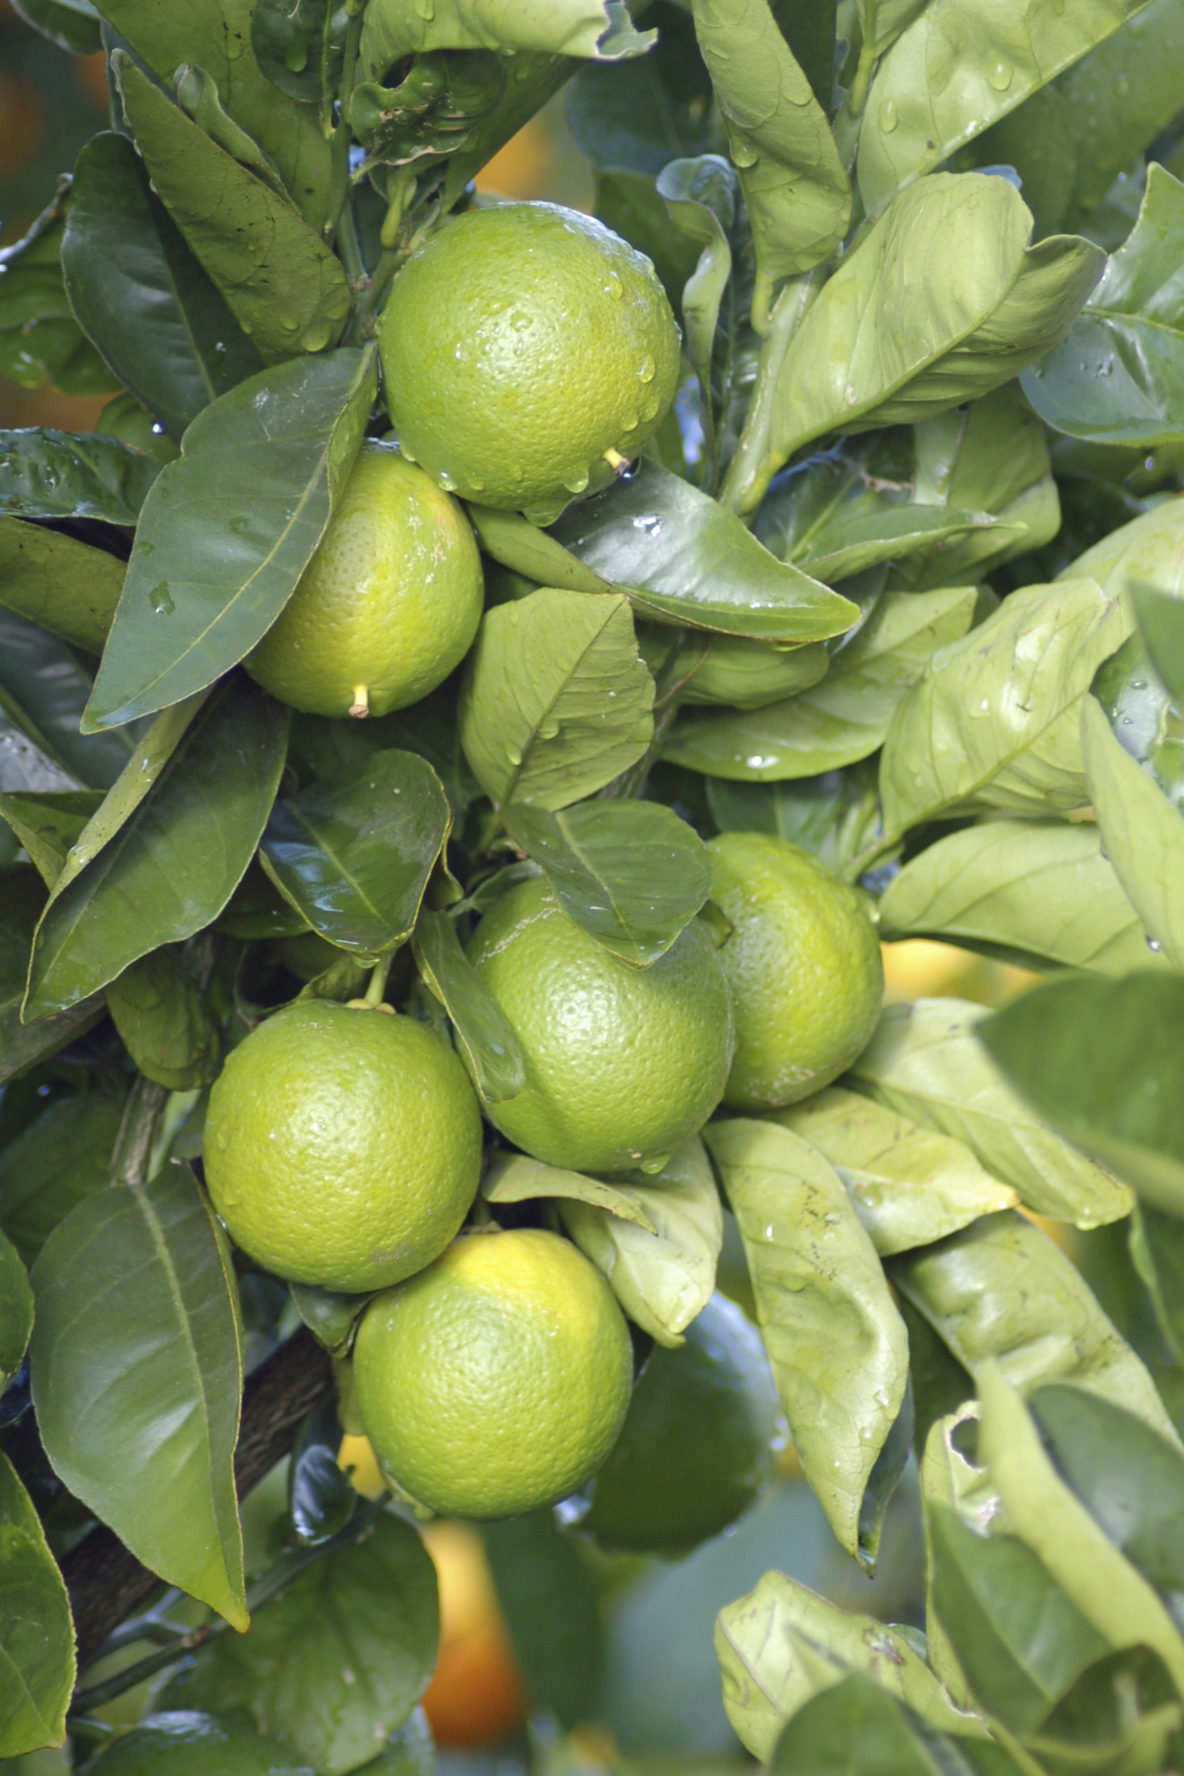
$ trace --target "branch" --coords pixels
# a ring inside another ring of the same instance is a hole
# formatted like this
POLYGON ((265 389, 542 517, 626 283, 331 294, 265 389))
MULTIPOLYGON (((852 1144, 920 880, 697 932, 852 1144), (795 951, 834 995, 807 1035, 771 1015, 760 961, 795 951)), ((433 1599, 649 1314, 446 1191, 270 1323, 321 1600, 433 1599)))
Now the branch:
MULTIPOLYGON (((235 1455, 235 1478, 238 1497, 244 1497, 289 1449, 294 1429, 311 1409, 333 1396, 331 1361, 306 1328, 301 1328, 257 1366, 246 1379, 240 1433, 235 1455)), ((62 1569, 70 1599, 77 1637, 79 1670, 83 1673, 114 1629, 145 1602, 163 1581, 137 1559, 108 1527, 99 1525, 85 1536, 63 1560, 62 1569)))

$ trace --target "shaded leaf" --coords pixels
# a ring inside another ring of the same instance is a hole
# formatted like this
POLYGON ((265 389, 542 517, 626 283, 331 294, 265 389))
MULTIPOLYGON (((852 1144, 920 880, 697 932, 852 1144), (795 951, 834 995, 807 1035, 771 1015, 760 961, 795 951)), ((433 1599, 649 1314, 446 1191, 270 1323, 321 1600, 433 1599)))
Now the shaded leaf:
POLYGON ((186 1091, 211 1083, 221 1067, 222 1045, 218 1025, 208 1001, 173 949, 162 947, 134 962, 104 989, 107 1006, 118 1032, 141 1074, 172 1091, 186 1091))
POLYGON ((566 1232, 607 1278, 628 1316, 661 1345, 674 1349, 683 1343, 682 1333, 710 1299, 715 1287, 716 1269, 723 1238, 722 1208, 711 1167, 701 1142, 695 1137, 680 1146, 657 1174, 635 1173, 613 1178, 613 1188, 627 1194, 655 1230, 650 1233, 642 1221, 582 1201, 560 1200, 559 1209, 566 1232))
POLYGON ((26 793, 7 793, 0 795, 0 815, 47 886, 52 886, 60 873, 68 853, 103 799, 101 791, 68 790, 26 793))
POLYGON ((253 51, 264 75, 282 92, 301 101, 315 103, 329 92, 335 93, 343 64, 345 19, 340 11, 320 0, 259 0, 251 15, 251 38, 253 51))
POLYGON ((684 634, 655 624, 642 639, 643 653, 656 668, 660 656, 662 666, 677 667, 680 677, 685 667, 686 677, 681 686, 681 701, 691 705, 747 710, 767 707, 816 684, 829 670, 831 656, 822 642, 790 647, 731 635, 684 634))
POLYGON ((94 54, 102 48, 99 14, 88 0, 19 0, 12 9, 49 40, 71 53, 78 55, 94 54))
POLYGON ((1176 969, 1184 970, 1184 908, 1179 887, 1184 879, 1184 813, 1173 805, 1151 776, 1126 752, 1094 697, 1086 697, 1081 708, 1081 738, 1087 788, 1103 847, 1118 879, 1142 923, 1152 951, 1161 951, 1176 969))
POLYGON ((0 1225, 27 1265, 33 1263, 47 1237, 77 1204, 109 1185, 112 1154, 123 1111, 120 1101, 93 1091, 49 1103, 0 1152, 0 1225))
POLYGON ((337 1452, 342 1436, 335 1401, 329 1401, 310 1413, 299 1426, 289 1461, 287 1483, 289 1521, 298 1544, 317 1547, 329 1541, 349 1523, 360 1500, 347 1473, 337 1464, 337 1452))
POLYGON ((335 1355, 344 1355, 352 1339, 353 1331, 362 1310, 372 1297, 368 1294, 343 1294, 327 1290, 315 1285, 291 1282, 288 1287, 292 1302, 301 1319, 322 1346, 335 1355))
POLYGON ((23 734, 53 766, 66 774, 58 783, 22 783, 19 749, 9 748, 10 758, 0 757, 0 783, 7 789, 66 788, 80 782, 105 787, 113 783, 127 764, 137 738, 133 731, 92 736, 80 734, 80 720, 92 683, 73 648, 25 619, 0 611, 0 709, 15 734, 23 734))
POLYGON ((715 147, 710 108, 711 86, 687 12, 663 0, 651 10, 648 22, 658 26, 658 41, 645 55, 613 64, 590 62, 578 68, 566 90, 566 117, 578 146, 597 169, 631 169, 654 176, 671 160, 703 154, 715 147))
POLYGON ((204 1601, 239 1628, 247 1627, 240 1533, 232 1468, 242 1382, 241 1354, 231 1278, 212 1213, 190 1173, 174 1166, 142 1188, 112 1187, 82 1201, 49 1236, 32 1271, 37 1315, 30 1355, 35 1408, 45 1449, 59 1477, 153 1571, 204 1601), (169 1400, 168 1414, 161 1418, 160 1400, 169 1400))
POLYGON ((0 518, 0 604, 58 637, 94 653, 100 653, 118 601, 124 577, 124 563, 115 556, 62 533, 14 517, 0 518))
POLYGON ((1154 587, 1141 587, 1132 592, 1138 625, 1155 669, 1165 686, 1177 702, 1184 701, 1184 602, 1154 587))
POLYGON ((21 1022, 20 1011, 25 991, 30 948, 46 894, 32 867, 0 868, 0 1085, 10 1080, 79 1037, 103 1015, 103 1002, 97 995, 52 1018, 28 1026, 21 1022))
POLYGON ((1115 1769, 1162 1770, 1173 1760, 1168 1741, 1180 1727, 1182 1714, 1179 1696, 1162 1659, 1147 1647, 1139 1646, 1103 1656, 1081 1674, 1028 1741, 1031 1748, 1052 1769, 1060 1763, 1091 1776, 1110 1776, 1115 1769))
POLYGON ((360 444, 376 384, 373 357, 369 351, 349 349, 299 360, 249 379, 200 413, 185 436, 183 456, 165 469, 144 509, 121 598, 87 715, 90 728, 108 728, 176 702, 210 683, 253 648, 281 611, 322 536, 360 444))
POLYGON ((491 1158, 482 1181, 481 1192, 485 1200, 496 1203, 556 1198, 564 1198, 592 1205, 633 1223, 652 1235, 658 1234, 658 1229, 636 1192, 627 1186, 548 1165, 519 1153, 495 1153, 491 1158))
POLYGON ((545 808, 512 802, 505 812, 506 831, 516 844, 540 865, 565 913, 593 938, 627 962, 646 967, 667 952, 708 897, 712 878, 706 849, 692 828, 671 809, 652 802, 602 800, 585 802, 553 814, 545 808))
POLYGON ((715 457, 715 432, 712 371, 715 340, 724 292, 733 269, 729 235, 736 217, 736 176, 722 157, 707 155, 697 158, 671 161, 659 174, 655 187, 678 231, 701 247, 696 265, 679 293, 684 326, 686 351, 700 384, 702 407, 709 457, 715 457))
POLYGON ((66 1740, 66 1713, 75 1681, 74 1638, 66 1589, 32 1502, 8 1458, 0 1452, 0 1686, 0 1755, 7 1759, 66 1740))
POLYGON ((711 814, 720 830, 761 831, 780 836, 817 856, 834 874, 841 874, 881 830, 873 772, 862 765, 813 778, 770 784, 733 782, 712 778, 706 781, 706 795, 711 814))
POLYGON ((1133 1211, 1129 1242, 1131 1261, 1150 1298, 1161 1333, 1175 1361, 1184 1364, 1184 1224, 1176 1215, 1154 1208, 1148 1203, 1140 1202, 1133 1211))
MULTIPOLYGON (((959 1755, 952 1740, 927 1728, 921 1719, 877 1683, 857 1670, 808 1700, 782 1731, 767 1768, 779 1772, 811 1771, 812 1776, 844 1776, 851 1770, 867 1771, 867 1776, 969 1776, 977 1766, 959 1755)), ((1008 1772, 1008 1763, 978 1766, 1008 1772)))
POLYGON ((743 1239, 763 1336, 798 1455, 839 1541, 850 1552, 858 1555, 860 1509, 870 1473, 902 1406, 908 1375, 907 1338, 870 1239, 858 1219, 841 1180, 817 1151, 784 1127, 744 1118, 710 1124, 705 1135, 743 1239))
POLYGON ((554 1513, 543 1509, 517 1518, 481 1524, 482 1540, 513 1647, 535 1703, 570 1731, 602 1715, 606 1635, 595 1568, 582 1554, 574 1538, 564 1532, 554 1513))
POLYGON ((653 680, 638 655, 631 613, 623 596, 596 597, 544 587, 523 599, 487 610, 468 661, 458 720, 466 759, 487 794, 499 808, 513 801, 557 810, 602 788, 644 754, 652 733, 653 680))
POLYGON ((464 954, 452 920, 444 912, 425 910, 420 912, 412 942, 416 963, 426 985, 447 1011, 484 1103, 493 1104, 516 1095, 525 1085, 524 1061, 512 1027, 464 954))
POLYGON ((860 1094, 832 1086, 798 1105, 772 1113, 770 1118, 815 1147, 841 1177, 877 1252, 883 1257, 934 1243, 979 1217, 1017 1204, 1016 1191, 992 1176, 960 1141, 926 1128, 860 1094))
POLYGON ((4 1233, 0 1231, 0 1395, 20 1368, 32 1329, 34 1302, 25 1267, 15 1246, 4 1233))
POLYGON ((115 438, 99 432, 81 436, 44 427, 0 432, 0 513, 27 518, 91 518, 133 527, 147 493, 160 470, 160 463, 115 438))
POLYGON ((543 9, 522 9, 509 0, 437 0, 430 11, 409 9, 398 0, 371 0, 366 13, 359 56, 371 78, 379 78, 395 63, 412 54, 439 49, 483 49, 538 52, 604 60, 638 55, 653 41, 653 35, 635 33, 622 0, 556 0, 543 9))
POLYGON ((315 931, 344 948, 376 955, 393 948, 411 935, 432 869, 444 846, 451 825, 448 800, 433 767, 414 753, 387 749, 373 754, 364 772, 315 782, 291 797, 278 800, 262 838, 262 860, 273 880, 315 931))
POLYGON ((80 393, 108 392, 111 387, 111 377, 73 315, 63 284, 60 260, 62 233, 68 200, 61 189, 23 237, 0 250, 0 372, 28 390, 52 384, 64 391, 80 393))

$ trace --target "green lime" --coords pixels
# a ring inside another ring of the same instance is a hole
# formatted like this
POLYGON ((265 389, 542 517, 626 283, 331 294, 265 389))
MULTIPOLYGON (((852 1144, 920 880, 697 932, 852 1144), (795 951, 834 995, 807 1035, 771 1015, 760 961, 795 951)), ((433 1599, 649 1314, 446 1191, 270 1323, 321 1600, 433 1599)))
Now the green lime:
POLYGON ((135 1728, 118 1738, 85 1767, 97 1776, 314 1776, 310 1766, 294 1760, 277 1745, 246 1728, 197 1711, 174 1711, 147 1717, 135 1728))
POLYGON ((571 498, 600 488, 653 435, 673 400, 679 377, 679 336, 667 299, 650 261, 594 218, 548 203, 509 203, 462 213, 415 251, 395 279, 378 330, 387 405, 403 450, 447 488, 479 503, 553 518, 571 498))
POLYGON ((366 1308, 352 1356, 357 1407, 376 1455, 399 1487, 419 1504, 449 1515, 482 1519, 515 1515, 554 1503, 583 1485, 609 1453, 627 1410, 632 1376, 631 1344, 624 1317, 601 1273, 569 1241, 547 1231, 528 1229, 465 1234, 429 1267, 379 1296, 366 1308))
POLYGON ((381 1010, 313 1000, 295 1002, 273 1015, 233 1050, 212 1090, 205 1128, 204 1164, 211 1200, 236 1243, 263 1265, 287 1279, 351 1294, 385 1287, 428 1264, 456 1235, 476 1191, 481 1167, 482 1129, 479 1107, 463 1067, 444 1040, 415 1019, 381 1010))

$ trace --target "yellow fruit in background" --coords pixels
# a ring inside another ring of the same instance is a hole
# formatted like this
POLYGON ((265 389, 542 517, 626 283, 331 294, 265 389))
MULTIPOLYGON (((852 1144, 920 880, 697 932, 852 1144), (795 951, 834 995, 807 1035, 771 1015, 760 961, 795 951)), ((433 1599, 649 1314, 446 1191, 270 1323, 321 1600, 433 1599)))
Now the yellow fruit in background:
POLYGON ((551 203, 512 203, 467 211, 444 226, 410 257, 395 279, 378 330, 386 402, 403 450, 446 487, 475 502, 553 518, 571 498, 609 484, 615 459, 633 458, 656 430, 673 399, 679 377, 680 338, 664 291, 650 261, 596 219, 551 203))
POLYGON ((233 1050, 211 1093, 204 1138, 205 1173, 211 1199, 237 1245, 281 1277, 351 1294, 381 1288, 422 1268, 454 1238, 475 1195, 481 1168, 482 1128, 479 1107, 460 1061, 439 1035, 411 1018, 378 1010, 315 1000, 295 1002, 274 1014, 233 1050))
POLYGON ((648 968, 635 968, 609 952, 567 917, 541 877, 509 889, 483 918, 467 954, 514 1030, 525 1058, 526 1084, 516 1096, 486 1107, 490 1120, 513 1142, 546 1163, 582 1171, 660 1170, 673 1150, 702 1126, 720 1100, 732 1055, 733 1033, 729 991, 712 940, 703 924, 692 920, 666 954, 648 968))
POLYGON ((463 658, 475 636, 484 603, 480 552, 461 506, 391 446, 368 440, 362 447, 325 534, 279 618, 243 665, 271 695, 301 711, 328 716, 383 714, 413 704, 435 689, 463 658))
POLYGON ((617 1437, 628 1404, 632 1377, 631 1343, 624 1318, 602 1274, 571 1243, 547 1231, 524 1229, 463 1234, 435 1263, 375 1298, 362 1316, 352 1356, 356 1404, 376 1456, 404 1492, 420 1504, 448 1515, 481 1519, 511 1516, 556 1502, 581 1486, 603 1462, 617 1437))
POLYGON ((440 1597, 441 1637, 436 1669, 421 1702, 437 1742, 442 1746, 476 1748, 497 1743, 522 1722, 526 1707, 525 1683, 509 1637, 480 1534, 468 1523, 442 1518, 424 1526, 423 1537, 437 1570, 440 1597))
POLYGON ((860 896, 807 853, 774 835, 729 831, 709 841, 713 872, 712 897, 734 928, 718 953, 733 994, 736 1025, 736 1050, 723 1101, 732 1109, 757 1110, 794 1103, 835 1079, 866 1046, 878 1018, 884 988, 879 943, 860 896))

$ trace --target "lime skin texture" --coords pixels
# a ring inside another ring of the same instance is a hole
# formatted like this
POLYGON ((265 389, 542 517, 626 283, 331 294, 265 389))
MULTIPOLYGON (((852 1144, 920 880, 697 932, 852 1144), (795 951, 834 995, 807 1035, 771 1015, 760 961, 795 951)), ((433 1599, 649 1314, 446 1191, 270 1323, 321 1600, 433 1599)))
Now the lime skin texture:
POLYGON ((671 406, 680 374, 680 335, 652 262, 594 218, 547 203, 510 203, 464 212, 417 249, 396 276, 377 330, 387 406, 402 448, 443 486, 472 501, 550 521, 571 499, 609 485, 615 468, 640 452, 671 406))
POLYGON ((440 1035, 412 1018, 377 1008, 310 1000, 295 1002, 271 1016, 234 1049, 212 1090, 205 1131, 204 1160, 209 1196, 236 1244, 263 1265, 286 1279, 351 1294, 382 1288, 422 1268, 443 1250, 459 1229, 476 1192, 483 1157, 480 1108, 461 1063, 440 1035))

